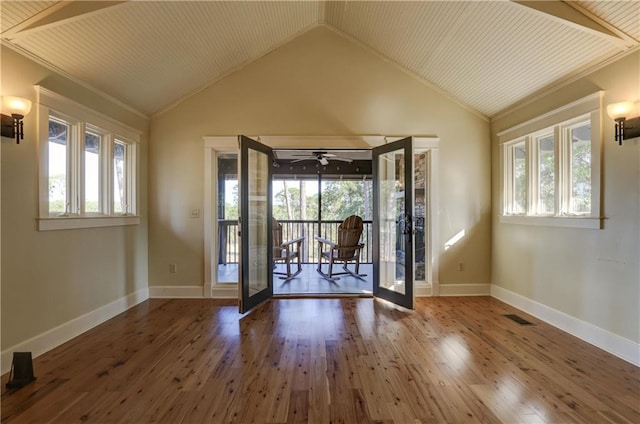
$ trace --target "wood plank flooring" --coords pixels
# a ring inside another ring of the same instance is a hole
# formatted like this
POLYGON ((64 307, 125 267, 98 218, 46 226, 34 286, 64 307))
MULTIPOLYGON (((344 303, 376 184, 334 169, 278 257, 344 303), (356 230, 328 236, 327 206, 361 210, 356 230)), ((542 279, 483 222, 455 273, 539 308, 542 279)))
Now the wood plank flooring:
POLYGON ((459 298, 418 298, 415 311, 408 311, 374 298, 314 299, 276 299, 243 316, 238 314, 235 301, 151 299, 34 360, 36 382, 14 392, 4 388, 9 375, 2 376, 1 423, 436 423, 640 423, 640 369, 489 297, 459 298), (513 312, 535 324, 524 327, 502 316, 513 312))

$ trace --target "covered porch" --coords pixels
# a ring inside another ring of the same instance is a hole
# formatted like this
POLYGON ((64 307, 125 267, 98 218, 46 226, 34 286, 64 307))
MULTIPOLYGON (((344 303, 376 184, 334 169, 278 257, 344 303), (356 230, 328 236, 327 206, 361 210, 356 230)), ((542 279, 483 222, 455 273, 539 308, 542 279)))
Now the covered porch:
MULTIPOLYGON (((339 220, 278 220, 282 227, 283 241, 304 237, 300 251, 302 266, 302 272, 289 280, 284 280, 275 275, 273 281, 274 295, 288 295, 305 294, 314 295, 349 294, 372 295, 372 220, 364 220, 361 241, 365 246, 360 252, 360 274, 367 275, 361 278, 348 275, 341 275, 339 279, 332 281, 326 279, 316 271, 318 260, 320 254, 319 243, 315 241, 315 236, 320 236, 330 240, 337 240, 338 226, 343 222, 339 220)), ((240 256, 237 220, 220 220, 218 224, 219 248, 218 257, 218 283, 237 283, 239 276, 238 270, 240 256)), ((286 265, 282 263, 277 263, 274 272, 285 272, 286 265)), ((334 264, 334 270, 340 270, 343 264, 334 264)), ((323 271, 327 271, 328 264, 323 262, 323 271)), ((348 266, 353 269, 353 264, 348 266)))

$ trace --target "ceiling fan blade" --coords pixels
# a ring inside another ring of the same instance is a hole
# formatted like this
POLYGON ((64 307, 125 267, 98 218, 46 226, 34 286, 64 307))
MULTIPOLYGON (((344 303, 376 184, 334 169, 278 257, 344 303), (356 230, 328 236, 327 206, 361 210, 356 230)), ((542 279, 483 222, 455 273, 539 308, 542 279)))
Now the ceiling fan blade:
POLYGON ((338 157, 333 157, 332 160, 342 161, 343 162, 351 163, 354 161, 351 159, 344 158, 338 157))
POLYGON ((331 157, 335 157, 336 155, 332 153, 322 153, 322 156, 330 158, 331 157))
POLYGON ((301 158, 295 159, 290 161, 290 163, 294 163, 309 160, 316 160, 316 158, 314 157, 303 157, 305 158, 301 158))

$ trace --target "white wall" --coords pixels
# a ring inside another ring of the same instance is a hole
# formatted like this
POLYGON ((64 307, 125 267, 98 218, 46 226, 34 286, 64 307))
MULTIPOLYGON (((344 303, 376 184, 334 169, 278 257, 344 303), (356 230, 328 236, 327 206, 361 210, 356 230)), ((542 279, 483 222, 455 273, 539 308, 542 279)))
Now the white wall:
MULTIPOLYGON (((2 233, 1 306, 2 328, 1 348, 4 360, 11 355, 8 351, 15 346, 42 335, 147 287, 147 200, 146 196, 148 120, 41 66, 2 46, 1 56, 2 94, 22 96, 35 102, 32 111, 24 120, 24 140, 18 145, 10 139, 2 137, 1 174, 1 217, 2 233), (35 88, 36 83, 143 132, 140 145, 139 204, 142 224, 133 226, 53 231, 40 232, 36 230, 38 187, 37 121, 35 88)), ((3 372, 11 364, 2 363, 3 372)), ((53 337, 46 342, 56 343, 53 337)))
MULTIPOLYGON (((640 342, 640 139, 628 140, 620 147, 614 140, 614 122, 604 113, 603 125, 604 131, 602 169, 602 202, 604 218, 604 228, 600 230, 527 226, 500 223, 501 170, 495 165, 492 172, 493 202, 493 248, 492 253, 493 284, 602 330, 636 343, 640 342)), ((496 133, 599 90, 605 90, 604 105, 625 100, 638 100, 640 96, 640 53, 635 53, 596 72, 566 86, 492 122, 493 163, 498 165, 500 150, 496 133)))
POLYGON ((203 209, 203 135, 331 135, 342 136, 366 134, 397 135, 433 135, 440 138, 440 215, 437 220, 442 244, 464 228, 466 236, 449 250, 441 252, 439 284, 490 283, 490 135, 488 122, 380 57, 323 26, 313 29, 186 100, 174 108, 151 119, 150 169, 149 274, 150 286, 203 286, 203 220, 190 218, 191 209, 203 209), (170 262, 179 265, 177 274, 168 273, 170 262), (465 262, 464 271, 458 271, 458 262, 465 262))

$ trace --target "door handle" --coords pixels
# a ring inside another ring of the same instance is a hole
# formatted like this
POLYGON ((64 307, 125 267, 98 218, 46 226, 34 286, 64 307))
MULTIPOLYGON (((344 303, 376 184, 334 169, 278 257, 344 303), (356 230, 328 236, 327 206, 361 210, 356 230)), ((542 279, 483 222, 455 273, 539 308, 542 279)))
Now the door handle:
POLYGON ((413 233, 413 227, 412 218, 410 214, 405 214, 404 217, 404 227, 403 232, 404 234, 409 235, 413 233))

